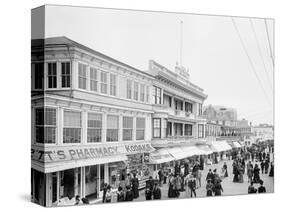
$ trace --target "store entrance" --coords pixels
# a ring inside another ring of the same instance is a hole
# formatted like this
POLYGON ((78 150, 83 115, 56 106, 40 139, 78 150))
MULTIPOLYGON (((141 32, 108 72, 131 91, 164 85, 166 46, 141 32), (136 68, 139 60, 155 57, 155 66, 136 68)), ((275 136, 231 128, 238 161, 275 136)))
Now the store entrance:
POLYGON ((32 175, 33 183, 33 190, 34 190, 33 194, 33 198, 34 202, 35 202, 41 205, 46 206, 45 189, 45 177, 44 173, 40 172, 36 170, 32 169, 32 171, 33 177, 32 175))
POLYGON ((97 198, 98 194, 98 166, 96 165, 94 166, 89 166, 85 167, 85 194, 86 198, 90 200, 95 199, 97 198))

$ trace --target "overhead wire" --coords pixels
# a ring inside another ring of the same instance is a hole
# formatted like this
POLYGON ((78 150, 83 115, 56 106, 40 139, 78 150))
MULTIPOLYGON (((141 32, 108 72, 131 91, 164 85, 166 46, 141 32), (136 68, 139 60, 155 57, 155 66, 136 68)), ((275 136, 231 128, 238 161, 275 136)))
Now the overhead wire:
POLYGON ((242 37, 239 31, 235 21, 233 17, 231 17, 232 22, 236 32, 239 38, 241 44, 249 62, 253 72, 254 72, 254 74, 257 79, 259 84, 262 89, 267 100, 270 106, 272 106, 271 101, 270 101, 268 96, 266 92, 258 75, 252 60, 243 41, 242 37))

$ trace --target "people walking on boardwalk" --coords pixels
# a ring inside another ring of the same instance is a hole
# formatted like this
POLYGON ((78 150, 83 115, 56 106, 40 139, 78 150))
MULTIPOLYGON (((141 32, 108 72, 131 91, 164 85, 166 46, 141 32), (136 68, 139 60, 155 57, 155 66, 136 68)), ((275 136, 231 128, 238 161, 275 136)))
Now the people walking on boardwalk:
POLYGON ((228 177, 228 174, 227 165, 225 161, 223 167, 224 172, 224 176, 222 177, 228 177))
POLYGON ((257 193, 257 189, 255 188, 253 184, 255 183, 251 182, 248 188, 248 194, 250 194, 257 193))
POLYGON ((160 200, 161 198, 161 190, 158 183, 156 183, 153 190, 153 199, 156 200, 160 200))
POLYGON ((252 181, 254 169, 252 164, 250 160, 247 164, 247 169, 248 183, 251 183, 252 181))
POLYGON ((208 183, 208 180, 211 180, 212 184, 214 180, 214 175, 211 168, 210 170, 209 168, 209 172, 207 173, 206 180, 208 183))
POLYGON ((181 179, 180 175, 177 175, 175 179, 175 187, 174 185, 176 197, 179 197, 180 195, 181 186, 182 182, 182 177, 181 179))
POLYGON ((132 186, 132 190, 134 198, 138 198, 139 196, 139 181, 136 175, 136 172, 135 174, 134 172, 133 177, 131 181, 132 186))
POLYGON ((196 198, 196 180, 193 175, 192 173, 188 182, 188 186, 190 190, 191 194, 190 197, 193 197, 193 193, 196 198))
POLYGON ((266 159, 264 163, 265 173, 266 174, 268 174, 269 164, 269 160, 266 159))
POLYGON ((238 166, 239 176, 239 183, 243 183, 244 181, 243 174, 244 176, 244 168, 242 167, 244 167, 242 163, 241 162, 238 166))
POLYGON ((208 179, 206 186, 206 196, 213 196, 213 184, 211 179, 208 179))
POLYGON ((163 169, 161 169, 163 168, 159 169, 158 173, 159 185, 160 186, 162 186, 162 182, 164 177, 163 169))
POLYGON ((126 189, 125 197, 125 201, 133 201, 134 198, 134 194, 130 186, 127 186, 126 189))
POLYGON ((146 200, 152 200, 153 191, 154 185, 154 181, 152 177, 153 176, 150 176, 148 181, 146 182, 145 195, 146 200))
POLYGON ((191 191, 189 187, 188 183, 191 177, 191 174, 189 174, 185 177, 184 181, 185 187, 185 195, 186 197, 190 197, 191 195, 191 191))
POLYGON ((125 200, 125 194, 122 187, 120 186, 118 187, 117 196, 117 201, 120 202, 121 202, 125 200))
POLYGON ((260 181, 260 185, 258 189, 258 193, 266 193, 266 189, 264 185, 263 186, 263 181, 260 181))
POLYGON ((260 164, 261 169, 261 173, 264 174, 265 162, 263 159, 260 164))
POLYGON ((215 181, 215 183, 213 187, 213 191, 215 196, 221 196, 221 194, 223 191, 223 189, 220 181, 215 181))
POLYGON ((174 168, 174 175, 176 176, 180 174, 181 172, 180 162, 177 162, 174 168))
POLYGON ((239 182, 239 171, 237 161, 234 160, 232 165, 233 167, 233 171, 234 177, 233 178, 233 182, 239 182))
POLYGON ((255 164, 254 170, 253 181, 255 183, 259 183, 260 181, 260 167, 259 169, 258 164, 255 164))
POLYGON ((274 165, 272 161, 270 167, 269 177, 273 177, 274 175, 274 165))

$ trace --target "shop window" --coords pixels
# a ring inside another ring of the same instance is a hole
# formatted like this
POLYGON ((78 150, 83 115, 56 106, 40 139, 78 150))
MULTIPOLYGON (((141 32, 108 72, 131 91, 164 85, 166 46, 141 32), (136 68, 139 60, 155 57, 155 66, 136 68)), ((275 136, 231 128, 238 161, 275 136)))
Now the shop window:
POLYGON ((102 71, 100 73, 101 78, 100 81, 101 90, 100 92, 104 94, 107 94, 107 73, 102 71))
POLYGON ((88 114, 88 121, 87 138, 87 142, 90 143, 97 142, 101 142, 102 126, 102 116, 101 114, 89 113, 88 114))
POLYGON ((104 164, 101 164, 100 167, 100 191, 102 191, 103 190, 105 181, 103 180, 105 179, 104 172, 104 164))
POLYGON ((140 86, 140 101, 143 102, 145 101, 145 87, 142 83, 140 86))
POLYGON ((188 124, 185 124, 185 136, 192 136, 192 125, 188 124))
POLYGON ((89 166, 85 167, 85 195, 86 197, 91 199, 92 198, 97 198, 98 175, 97 168, 99 168, 95 165, 96 166, 89 166))
POLYGON ((134 82, 134 100, 138 101, 136 100, 138 100, 139 92, 139 83, 138 82, 134 82))
POLYGON ((134 139, 132 138, 133 132, 133 118, 131 117, 123 117, 123 140, 126 141, 134 139))
POLYGON ((153 121, 153 137, 156 138, 160 138, 161 136, 161 119, 157 118, 154 118, 153 121))
POLYGON ((34 74, 34 88, 37 89, 43 89, 44 87, 44 63, 35 63, 34 66, 35 67, 34 74))
POLYGON ((48 107, 44 108, 36 108, 35 111, 35 139, 36 143, 39 143, 52 144, 56 143, 56 109, 52 108, 46 108, 48 107))
POLYGON ((136 118, 136 140, 144 140, 145 130, 145 118, 136 118))
POLYGON ((71 169, 65 170, 60 172, 60 198, 63 198, 68 197, 66 198, 71 199, 73 198, 77 195, 81 195, 81 191, 80 187, 81 183, 81 168, 74 168, 76 169, 71 169), (78 190, 75 190, 75 188, 78 188, 78 190))
POLYGON ((64 111, 64 119, 63 138, 63 143, 80 143, 81 141, 81 114, 80 112, 70 111, 64 111))
POLYGON ((48 70, 47 74, 48 84, 48 88, 57 88, 57 68, 56 63, 48 63, 48 70))
POLYGON ((90 69, 90 90, 93 91, 97 91, 98 87, 98 81, 97 77, 98 73, 97 74, 98 70, 92 67, 90 69))
POLYGON ((62 62, 61 65, 61 84, 62 88, 69 88, 71 84, 71 78, 70 67, 70 63, 68 62, 62 62))
POLYGON ((115 96, 116 96, 116 75, 112 74, 110 74, 110 95, 115 96))
POLYGON ((111 142, 118 141, 118 130, 119 128, 118 119, 119 121, 118 116, 110 115, 108 115, 107 118, 107 123, 106 140, 107 142, 111 142))
POLYGON ((41 205, 46 206, 46 197, 45 192, 46 192, 45 188, 46 180, 45 182, 45 177, 44 173, 38 171, 34 169, 32 169, 32 173, 33 187, 34 185, 33 190, 34 190, 33 195, 34 202, 39 203, 41 205))

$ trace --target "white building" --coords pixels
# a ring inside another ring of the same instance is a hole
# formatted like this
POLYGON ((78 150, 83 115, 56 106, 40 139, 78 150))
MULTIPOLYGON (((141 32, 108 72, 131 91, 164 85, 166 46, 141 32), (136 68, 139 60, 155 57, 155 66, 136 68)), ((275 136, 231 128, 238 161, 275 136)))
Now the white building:
POLYGON ((149 174, 149 167, 143 163, 144 154, 155 150, 151 145, 151 134, 152 96, 153 76, 86 47, 65 37, 56 37, 43 40, 32 40, 32 157, 32 200, 42 205, 49 206, 67 204, 71 204, 75 196, 86 197, 92 201, 98 200, 101 195, 102 185, 106 182, 113 186, 124 180, 127 172, 137 172, 140 176, 141 185, 149 174))

